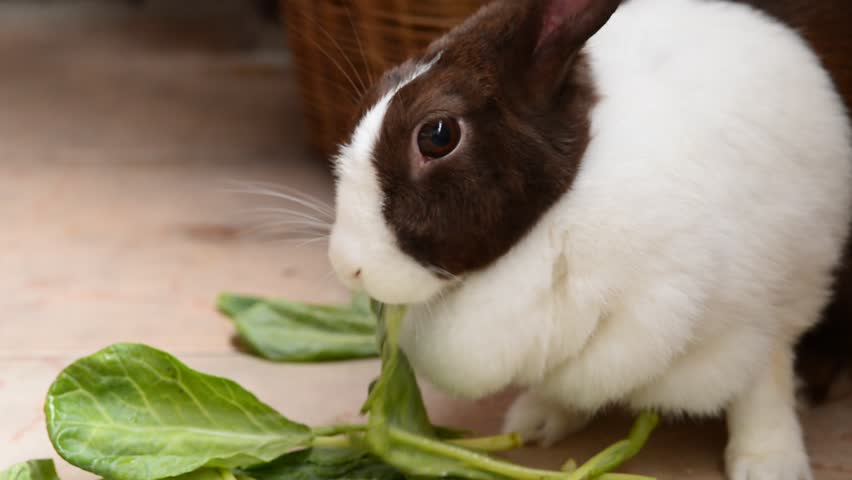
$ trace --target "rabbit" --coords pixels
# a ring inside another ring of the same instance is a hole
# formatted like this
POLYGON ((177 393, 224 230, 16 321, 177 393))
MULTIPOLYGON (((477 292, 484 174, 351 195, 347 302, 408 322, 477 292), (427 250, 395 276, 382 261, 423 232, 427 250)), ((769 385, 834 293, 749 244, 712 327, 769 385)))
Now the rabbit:
POLYGON ((342 283, 385 303, 409 305, 399 343, 417 372, 439 388, 460 396, 478 398, 512 387, 524 390, 506 414, 505 429, 548 445, 585 426, 601 408, 613 405, 635 410, 654 409, 668 416, 727 416, 729 439, 725 455, 730 480, 803 480, 813 478, 795 406, 794 348, 801 335, 816 324, 831 298, 834 278, 848 235, 852 202, 852 130, 842 94, 812 45, 789 23, 746 2, 713 0, 497 0, 430 45, 423 53, 386 72, 365 96, 353 133, 335 156, 336 213, 329 244, 329 260, 342 283))

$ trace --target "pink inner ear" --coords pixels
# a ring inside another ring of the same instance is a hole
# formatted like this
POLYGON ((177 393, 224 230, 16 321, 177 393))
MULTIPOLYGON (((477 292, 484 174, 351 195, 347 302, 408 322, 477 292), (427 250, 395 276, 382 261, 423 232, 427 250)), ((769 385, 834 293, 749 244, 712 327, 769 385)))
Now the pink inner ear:
POLYGON ((560 31, 575 18, 581 14, 594 0, 547 0, 545 8, 542 29, 537 44, 537 49, 549 41, 560 31))

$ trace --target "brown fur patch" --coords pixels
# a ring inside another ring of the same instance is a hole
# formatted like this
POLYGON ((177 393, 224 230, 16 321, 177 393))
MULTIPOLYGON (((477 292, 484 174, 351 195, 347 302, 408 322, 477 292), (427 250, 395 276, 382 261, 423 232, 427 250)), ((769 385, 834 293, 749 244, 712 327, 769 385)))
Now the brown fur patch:
MULTIPOLYGON (((400 89, 389 105, 373 158, 385 198, 384 215, 403 251, 425 265, 434 266, 456 275, 483 268, 507 252, 570 187, 590 139, 589 112, 596 100, 586 60, 579 50, 586 39, 604 23, 620 1, 596 2, 594 7, 564 19, 571 24, 550 25, 544 45, 539 41, 544 28, 546 6, 566 1, 502 1, 483 8, 475 17, 433 44, 417 62, 426 63, 441 56, 429 71, 400 89), (458 149, 445 158, 424 163, 413 139, 423 122, 448 116, 461 120, 464 135, 458 149)), ((407 64, 388 73, 385 86, 405 77, 413 65, 407 64)))

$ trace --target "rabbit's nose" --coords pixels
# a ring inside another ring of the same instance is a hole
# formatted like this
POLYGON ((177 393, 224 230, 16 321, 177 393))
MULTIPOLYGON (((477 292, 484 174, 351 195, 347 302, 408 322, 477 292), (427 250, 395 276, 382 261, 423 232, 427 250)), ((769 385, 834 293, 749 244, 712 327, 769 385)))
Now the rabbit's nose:
POLYGON ((331 238, 329 248, 329 260, 338 278, 347 286, 351 288, 359 287, 363 276, 363 268, 360 261, 359 249, 356 242, 347 239, 345 235, 335 232, 331 238))

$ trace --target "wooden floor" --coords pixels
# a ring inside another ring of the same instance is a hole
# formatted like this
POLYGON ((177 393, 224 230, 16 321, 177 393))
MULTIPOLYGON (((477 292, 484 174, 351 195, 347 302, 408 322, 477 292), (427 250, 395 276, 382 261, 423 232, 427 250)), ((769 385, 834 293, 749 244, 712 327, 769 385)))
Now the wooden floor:
MULTIPOLYGON (((153 2, 142 11, 113 2, 54 2, 0 2, 0 242, 0 469, 17 461, 52 455, 40 411, 45 391, 56 374, 72 360, 118 341, 144 342, 174 353, 195 368, 233 378, 293 419, 316 424, 354 415, 378 366, 373 361, 317 366, 274 365, 239 354, 231 346, 232 327, 212 308, 217 292, 230 290, 316 301, 338 301, 347 297, 330 276, 323 245, 299 246, 254 235, 246 212, 268 204, 256 197, 232 193, 234 182, 266 182, 303 189, 329 201, 333 185, 326 169, 306 152, 291 71, 277 29, 260 27, 256 19, 223 1, 217 14, 189 16, 162 8, 170 2, 153 2)), ((721 422, 665 424, 628 471, 658 475, 660 479, 720 479, 724 431, 721 422)), ((852 397, 804 414, 818 480, 852 479, 852 397)), ((628 421, 612 414, 557 448, 527 450, 514 457, 538 466, 557 467, 569 454, 581 459, 626 433, 628 421)), ((474 403, 451 400, 427 389, 428 404, 437 421, 492 432, 497 429, 509 395, 474 403)), ((60 463, 60 474, 67 480, 90 478, 87 474, 60 463)))

